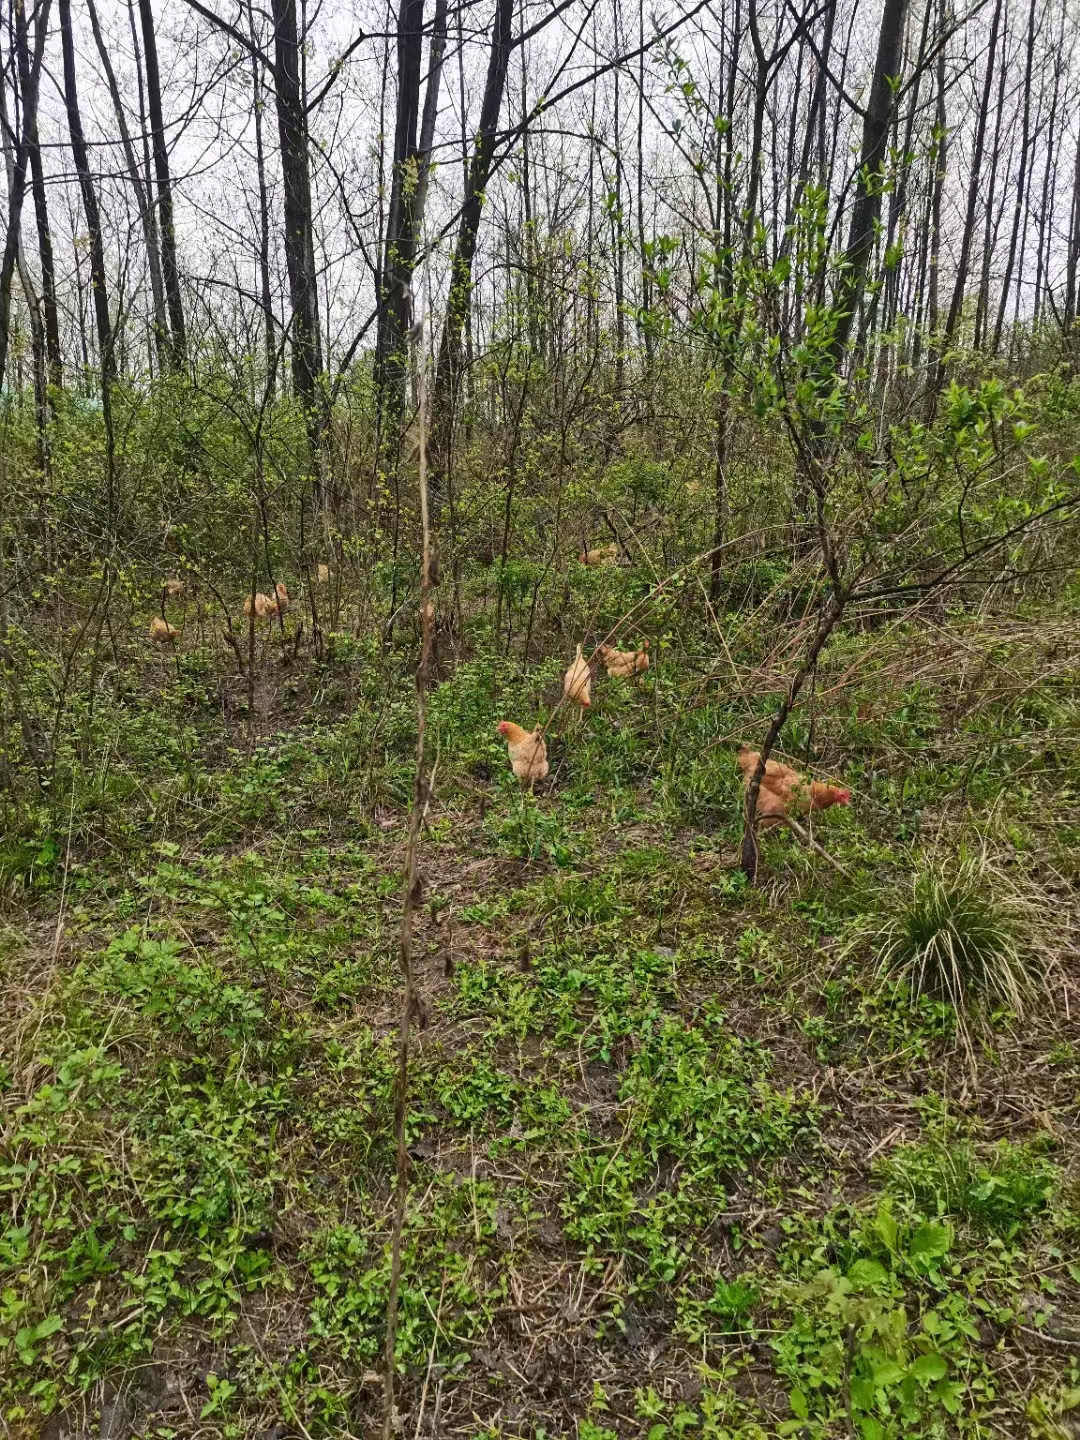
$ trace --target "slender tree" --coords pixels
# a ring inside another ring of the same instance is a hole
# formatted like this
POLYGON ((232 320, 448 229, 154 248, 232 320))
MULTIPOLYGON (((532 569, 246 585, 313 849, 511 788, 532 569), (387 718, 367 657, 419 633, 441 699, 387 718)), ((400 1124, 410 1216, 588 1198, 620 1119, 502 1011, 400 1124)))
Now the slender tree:
POLYGON ((248 0, 247 15, 252 44, 252 49, 249 57, 252 83, 252 109, 254 126, 256 173, 258 192, 258 228, 257 251, 261 301, 263 312, 264 349, 267 383, 273 393, 277 363, 275 330, 276 326, 270 274, 270 212, 263 129, 263 67, 259 60, 253 5, 248 0))
POLYGON ((306 116, 300 82, 299 57, 300 47, 296 24, 295 0, 273 0, 275 35, 275 82, 284 193, 284 245, 292 299, 293 323, 293 387, 310 414, 315 412, 317 380, 322 368, 306 116))
MULTIPOLYGON (((34 62, 23 88, 22 102, 23 114, 21 133, 13 158, 9 188, 7 226, 3 255, 0 265, 0 385, 3 381, 9 346, 12 284, 19 255, 22 209, 26 191, 26 178, 30 152, 30 135, 35 132, 44 31, 41 30, 42 42, 35 55, 34 62)), ((20 7, 23 0, 15 0, 20 7)))
POLYGON ((170 358, 174 369, 182 369, 186 358, 186 330, 181 292, 173 214, 172 185, 164 125, 156 37, 151 0, 139 0, 146 76, 146 90, 149 112, 157 193, 162 275, 170 322, 170 358))
MULTIPOLYGON (((820 387, 831 386, 835 375, 842 369, 855 315, 866 283, 867 269, 879 220, 886 173, 887 151, 896 91, 901 77, 902 49, 907 0, 885 0, 879 33, 875 67, 865 111, 859 170, 843 262, 833 296, 834 328, 826 349, 827 370, 818 378, 820 387)), ((752 882, 756 878, 758 855, 756 826, 758 794, 770 753, 804 684, 815 668, 819 654, 843 613, 849 594, 826 519, 827 481, 833 447, 820 421, 814 421, 799 446, 816 504, 817 532, 829 585, 827 597, 807 653, 773 718, 746 792, 741 860, 743 871, 752 882)))
POLYGON ((928 404, 931 417, 944 379, 945 367, 944 353, 955 337, 965 297, 976 222, 980 179, 992 90, 996 49, 1003 8, 1003 0, 995 0, 988 46, 981 105, 977 116, 960 254, 957 264, 951 301, 942 338, 938 347, 928 404))
MULTIPOLYGON (((36 107, 27 116, 24 103, 25 140, 28 146, 40 270, 41 298, 49 384, 59 389, 63 380, 63 361, 61 352, 54 258, 36 107)), ((20 89, 24 98, 36 83, 33 74, 24 0, 17 0, 15 7, 15 29, 20 89)), ((38 10, 35 22, 35 58, 43 53, 47 38, 50 3, 43 3, 38 10)))
POLYGON ((446 464, 445 445, 453 409, 460 389, 463 364, 462 338, 471 305, 472 273, 483 203, 494 151, 494 142, 505 89, 511 40, 513 0, 496 0, 495 20, 477 135, 472 153, 450 271, 450 282, 432 398, 432 514, 438 516, 446 464))
POLYGON ((999 352, 1004 323, 1016 261, 1023 211, 1026 200, 1029 169, 1032 77, 1036 32, 1036 0, 1030 0, 1029 16, 1026 39, 1024 76, 1022 92, 1019 169, 1016 181, 1013 219, 1004 274, 1002 281, 997 314, 991 345, 993 353, 999 352))
POLYGON ((417 182, 417 135, 419 119, 422 54, 423 0, 400 0, 397 24, 397 93, 391 185, 382 270, 382 288, 376 350, 376 379, 380 392, 397 412, 403 408, 406 366, 403 346, 410 306, 409 279, 415 249, 412 198, 417 182))
POLYGON ((974 328, 974 345, 977 350, 985 346, 991 299, 991 262, 995 246, 998 212, 994 207, 1000 166, 1002 133, 1006 111, 1005 98, 1006 82, 1009 68, 1004 59, 1008 46, 1007 19, 1006 15, 1002 36, 1002 62, 999 68, 998 92, 994 112, 994 130, 991 145, 989 176, 981 248, 980 278, 976 304, 974 328))
MULTIPOLYGON (((34 397, 38 439, 37 452, 38 467, 42 474, 46 473, 49 463, 48 430, 49 409, 47 392, 48 386, 44 333, 39 301, 26 258, 20 234, 16 239, 15 264, 25 299, 31 334, 34 397)), ((0 123, 6 175, 10 194, 15 184, 14 130, 8 118, 6 86, 2 66, 0 64, 0 123)), ((25 39, 25 12, 17 16, 25 39)), ((24 133, 24 143, 29 144, 28 136, 24 133)), ((24 115, 24 130, 28 129, 24 115)))
POLYGON ((936 69, 936 88, 933 141, 931 156, 932 168, 927 293, 927 329, 931 338, 937 334, 939 320, 939 299, 940 255, 943 236, 942 225, 942 207, 947 170, 948 136, 946 101, 947 80, 946 75, 946 50, 944 39, 946 17, 945 0, 938 0, 938 25, 941 38, 936 69))
POLYGON ((77 85, 77 76, 71 19, 70 0, 58 0, 62 46, 64 93, 70 140, 88 234, 92 299, 98 340, 102 411, 106 442, 106 481, 110 540, 114 532, 117 507, 115 488, 115 447, 112 414, 112 390, 116 380, 116 367, 113 330, 110 315, 107 277, 100 214, 81 117, 77 85))
POLYGON ((1078 132, 1074 165, 1070 225, 1067 249, 1063 325, 1065 334, 1071 338, 1078 316, 1078 283, 1080 279, 1080 132, 1078 132))
POLYGON ((144 184, 107 44, 101 29, 95 0, 87 0, 87 8, 98 52, 110 94, 124 156, 141 221, 151 287, 154 337, 159 363, 163 369, 167 368, 172 358, 155 209, 151 194, 144 184))

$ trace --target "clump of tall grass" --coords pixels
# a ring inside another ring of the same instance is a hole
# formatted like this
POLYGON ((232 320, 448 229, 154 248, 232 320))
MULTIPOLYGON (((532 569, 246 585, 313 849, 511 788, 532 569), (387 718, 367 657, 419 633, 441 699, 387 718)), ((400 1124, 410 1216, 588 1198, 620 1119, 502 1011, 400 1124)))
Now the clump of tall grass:
POLYGON ((906 983, 913 998, 925 995, 949 1001, 959 1013, 978 1006, 1007 1009, 1019 1016, 1038 987, 1041 967, 1038 943, 1038 912, 1033 902, 1021 896, 981 858, 963 857, 951 866, 930 864, 915 875, 909 895, 870 924, 869 935, 880 978, 906 983))

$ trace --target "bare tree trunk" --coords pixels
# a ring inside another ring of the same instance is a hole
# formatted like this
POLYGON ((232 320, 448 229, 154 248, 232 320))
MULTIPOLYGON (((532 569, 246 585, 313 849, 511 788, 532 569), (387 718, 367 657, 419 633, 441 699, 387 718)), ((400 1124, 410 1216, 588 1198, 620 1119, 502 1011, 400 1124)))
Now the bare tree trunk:
POLYGON ((843 268, 834 293, 833 305, 838 317, 829 348, 831 360, 838 370, 841 366, 857 308, 864 289, 866 273, 881 211, 882 182, 887 158, 888 139, 894 105, 893 83, 900 74, 903 31, 907 0, 884 0, 875 69, 865 114, 859 171, 843 268))
POLYGON ((990 270, 996 232, 994 210, 1001 149, 1001 134, 1005 111, 1005 91, 1008 68, 1004 53, 1007 49, 1007 28, 1002 40, 1003 57, 999 70, 999 80, 991 156, 989 181, 985 213, 979 286, 976 304, 974 335, 974 347, 979 350, 985 345, 990 305, 990 270))
POLYGON ((945 327, 938 350, 928 408, 931 416, 944 379, 944 353, 955 336, 965 296, 975 224, 984 147, 998 36, 1003 7, 1002 0, 995 0, 982 98, 977 121, 960 253, 951 301, 945 327))
MULTIPOLYGON (((49 471, 48 423, 49 419, 48 386, 44 329, 38 299, 26 260, 22 239, 20 234, 16 240, 16 264, 27 307, 31 333, 38 469, 43 476, 49 471)), ((3 68, 0 65, 0 125, 2 129, 2 144, 9 195, 14 191, 16 158, 13 152, 13 138, 20 127, 12 128, 8 117, 3 68)), ((25 11, 20 3, 15 14, 17 34, 15 45, 20 58, 27 45, 25 11)), ((24 109, 21 128, 23 144, 31 148, 31 129, 35 130, 33 112, 28 116, 24 109)), ((23 84, 22 92, 25 96, 36 82, 36 73, 28 75, 29 84, 23 84)))
MULTIPOLYGON (((867 267, 880 217, 882 185, 895 96, 894 83, 899 80, 902 62, 902 46, 907 0, 884 0, 875 69, 865 113, 859 172, 843 268, 832 300, 838 316, 828 349, 829 373, 820 378, 826 386, 842 367, 853 323, 865 285, 867 267)), ((816 502, 818 533, 823 562, 832 582, 830 593, 809 649, 773 719, 746 795, 741 865, 751 883, 756 878, 758 855, 756 824, 757 799, 767 759, 802 688, 815 666, 820 652, 843 612, 846 594, 826 523, 826 484, 832 449, 821 425, 812 426, 807 447, 806 467, 816 502)))
POLYGON ((114 436, 111 403, 116 374, 113 338, 109 307, 104 250, 98 203, 93 184, 78 100, 76 67, 71 22, 70 0, 59 0, 63 63, 65 102, 73 156, 80 189, 89 240, 92 297, 98 338, 102 411, 106 444, 106 481, 110 541, 114 535, 117 509, 114 436))
POLYGON ((87 0, 87 6, 95 41, 106 78, 120 135, 124 155, 135 194, 146 246, 154 321, 153 325, 155 344, 159 364, 164 371, 170 362, 169 335, 156 220, 152 198, 143 182, 109 52, 100 27, 95 0, 87 0))
MULTIPOLYGON (((55 280, 55 268, 36 112, 29 118, 24 114, 25 135, 28 145, 41 277, 42 306, 49 384, 59 390, 63 381, 63 365, 59 336, 59 320, 55 280)), ((24 97, 33 83, 24 5, 19 3, 16 8, 16 42, 18 53, 19 82, 24 97)), ((38 13, 35 31, 35 55, 42 51, 47 37, 49 6, 45 4, 38 13)))
POLYGON ((748 30, 751 38, 756 61, 749 158, 749 183, 744 215, 744 247, 748 255, 753 244, 761 182, 764 123, 769 84, 770 57, 766 55, 760 37, 757 7, 757 0, 749 0, 748 30))
MULTIPOLYGON (((0 265, 0 385, 3 381, 9 347, 11 295, 13 278, 19 253, 21 230, 21 216, 26 188, 26 176, 30 150, 31 126, 36 133, 36 116, 45 25, 41 24, 33 66, 23 86, 23 121, 21 134, 13 161, 9 190, 7 229, 2 261, 0 265)), ((21 23, 25 28, 25 16, 21 23)))
POLYGON ((423 20, 423 0, 402 0, 398 30, 399 82, 395 130, 395 152, 381 276, 379 324, 376 347, 376 377, 380 398, 391 414, 399 417, 404 407, 411 278, 415 270, 429 186, 447 35, 448 0, 436 0, 423 108, 418 139, 416 134, 421 76, 423 20))
MULTIPOLYGON (((621 102, 620 71, 617 66, 614 75, 614 107, 613 126, 614 152, 614 193, 615 201, 611 216, 613 245, 615 326, 616 351, 615 356, 615 392, 617 401, 622 399, 625 386, 625 362, 626 338, 624 306, 625 302, 625 278, 623 232, 624 231, 621 141, 621 102)), ((621 18, 618 0, 613 0, 613 14, 616 53, 622 51, 621 18)))
POLYGON ((494 147, 494 141, 505 88, 511 38, 513 0, 497 0, 492 43, 476 141, 472 155, 451 267, 450 285, 433 392, 432 411, 432 443, 434 448, 431 500, 433 517, 438 514, 446 470, 445 439, 460 388, 463 366, 462 337, 471 305, 472 270, 483 203, 494 147))
POLYGON ((1045 293, 1044 286, 1049 274, 1053 228, 1051 222, 1056 197, 1057 165, 1057 128, 1060 85, 1064 62, 1065 11, 1063 6, 1061 20, 1061 31, 1053 56, 1054 71, 1051 96, 1041 198, 1038 215, 1038 231, 1033 319, 1037 327, 1042 319, 1045 293))
POLYGON ((927 331, 932 340, 936 334, 939 322, 939 291, 942 200, 947 169, 946 69, 943 36, 947 21, 945 0, 939 0, 938 13, 939 42, 932 160, 933 170, 928 264, 927 331))
POLYGON ((1019 172, 1017 180, 1013 219, 1008 253, 991 347, 992 352, 996 354, 999 350, 1017 253, 1017 247, 1026 196, 1029 154, 1032 75, 1036 25, 1036 0, 1031 0, 1027 34, 1023 93, 1019 172))
MULTIPOLYGON (((720 251, 722 262, 720 281, 723 301, 729 311, 734 294, 734 243, 735 239, 734 182, 734 111, 739 73, 741 31, 740 0, 735 0, 734 19, 730 34, 725 104, 726 134, 717 134, 717 146, 723 146, 723 161, 717 151, 717 223, 722 225, 720 251)), ((723 549, 726 538, 729 505, 728 480, 732 434, 732 392, 735 370, 733 341, 725 337, 715 423, 716 442, 713 543, 710 565, 710 601, 715 606, 721 599, 723 549)))
POLYGON ((426 202, 430 179, 448 30, 448 0, 436 0, 429 54, 429 61, 417 156, 418 173, 413 201, 413 225, 415 237, 419 243, 426 207, 426 202))
MULTIPOLYGON (((901 226, 906 222, 915 126, 920 110, 919 101, 928 40, 932 7, 927 3, 924 13, 920 36, 913 93, 910 101, 901 154, 900 171, 896 187, 890 200, 886 239, 886 250, 891 251, 901 226)), ((888 273, 885 283, 884 328, 891 329, 895 324, 898 315, 902 268, 898 263, 888 273)))
MULTIPOLYGON (((275 325, 270 273, 270 223, 263 134, 263 116, 264 104, 262 71, 258 57, 253 49, 251 56, 253 107, 259 211, 258 265, 260 282, 260 294, 264 319, 264 349, 268 395, 272 396, 274 391, 277 360, 275 325)), ((257 43, 252 2, 248 0, 248 22, 253 46, 257 43)))
MULTIPOLYGON (((470 161, 467 130, 464 117, 467 113, 464 60, 465 55, 462 8, 457 7, 458 73, 459 107, 462 118, 460 141, 461 152, 462 194, 466 194, 468 190, 470 161)), ((472 310, 471 305, 466 308, 464 323, 464 374, 463 392, 459 398, 465 399, 464 387, 468 382, 473 360, 473 341, 472 310)), ((469 407, 465 405, 465 434, 467 441, 471 435, 469 407)), ((439 497, 438 480, 432 491, 436 515, 438 511, 439 497)), ((448 456, 447 478, 450 474, 449 461, 449 451, 448 456)), ((449 433, 445 439, 448 445, 451 437, 449 433)), ((449 420, 453 425, 452 415, 449 420)))
POLYGON ((151 0, 138 0, 142 26, 147 94, 157 188, 162 274, 171 329, 170 344, 170 357, 173 369, 180 370, 186 362, 186 333, 180 285, 173 217, 172 187, 164 128, 156 39, 151 0))
POLYGON ((317 416, 317 383, 322 367, 306 118, 300 82, 295 0, 272 0, 275 29, 275 82, 284 193, 284 244, 289 282, 292 317, 292 371, 294 391, 304 409, 313 446, 313 464, 321 430, 317 416))
MULTIPOLYGON (((645 6, 639 3, 638 9, 639 21, 638 40, 639 44, 637 132, 636 139, 636 220, 638 233, 640 300, 641 309, 647 318, 653 304, 650 268, 646 259, 646 239, 644 205, 644 120, 645 98, 645 6)), ((647 322, 640 332, 644 345, 647 370, 651 370, 655 344, 652 326, 647 322)))
POLYGON ((418 180, 417 137, 420 100, 424 0, 400 0, 397 27, 397 94, 391 190, 385 240, 375 359, 375 379, 381 402, 392 416, 400 416, 405 405, 406 347, 410 308, 409 284, 416 253, 413 197, 418 180))
POLYGON ((1064 334, 1070 338, 1078 317, 1077 294, 1080 277, 1080 136, 1078 136, 1074 167, 1072 203, 1066 267, 1066 283, 1063 319, 1064 334))

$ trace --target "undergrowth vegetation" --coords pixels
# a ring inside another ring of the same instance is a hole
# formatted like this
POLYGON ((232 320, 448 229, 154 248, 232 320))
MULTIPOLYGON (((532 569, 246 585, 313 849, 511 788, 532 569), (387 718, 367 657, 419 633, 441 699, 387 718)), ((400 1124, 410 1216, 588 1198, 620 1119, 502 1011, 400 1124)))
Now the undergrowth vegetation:
POLYGON ((177 5, 83 6, 11 3, 0 70, 7 223, 0 275, 0 1427, 15 1440, 949 1440, 1080 1437, 1080 333, 1076 6, 780 3, 434 5, 177 5))
MULTIPOLYGON (((529 664, 477 625, 459 660, 446 648, 430 708, 436 791, 426 822, 417 963, 423 1008, 408 1096, 410 1179, 397 1352, 408 1406, 443 1433, 727 1437, 1021 1433, 1066 1435, 1080 1373, 1080 1192, 1071 1142, 1080 1059, 1072 1017, 1077 770, 1074 619, 1019 600, 1015 614, 842 628, 820 659, 814 696, 785 733, 786 754, 844 776, 854 802, 813 827, 844 874, 784 833, 762 835, 763 885, 751 888, 734 860, 742 821, 734 742, 755 732, 782 662, 761 644, 775 623, 735 609, 713 618, 715 645, 697 644, 681 606, 664 597, 639 611, 655 663, 637 683, 599 680, 586 718, 558 716, 549 737, 553 781, 534 796, 516 784, 493 726, 508 711, 526 721, 553 704, 566 646, 548 619, 542 661, 529 664), (1034 686, 1045 645, 1055 656, 1046 685, 1034 686)), ((397 935, 413 735, 406 662, 334 631, 322 661, 260 660, 264 732, 248 752, 246 714, 223 707, 221 655, 141 656, 124 646, 114 680, 59 748, 53 793, 10 799, 2 859, 5 1137, 0 1176, 0 1399, 8 1426, 29 1434, 48 1416, 86 1414, 117 1393, 146 1433, 357 1432, 376 1411, 388 1280, 397 935)), ((567 636, 591 614, 598 630, 649 586, 614 570, 571 591, 567 636)))

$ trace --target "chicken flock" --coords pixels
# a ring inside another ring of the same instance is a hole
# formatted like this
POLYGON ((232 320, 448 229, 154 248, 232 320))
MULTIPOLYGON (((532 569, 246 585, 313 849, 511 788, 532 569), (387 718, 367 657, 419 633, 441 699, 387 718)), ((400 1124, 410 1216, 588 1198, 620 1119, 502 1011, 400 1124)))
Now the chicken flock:
MULTIPOLYGON (((850 789, 812 779, 769 757, 760 777, 756 806, 756 821, 763 830, 811 813, 850 804, 850 789)), ((564 702, 576 707, 579 716, 592 707, 592 687, 596 671, 602 664, 610 680, 635 680, 650 668, 649 639, 645 639, 637 650, 620 650, 607 643, 601 643, 587 660, 580 642, 562 680, 564 702)), ((511 769, 520 782, 531 789, 548 777, 550 769, 542 724, 530 730, 506 719, 498 721, 497 734, 505 740, 511 769)), ((186 591, 183 580, 172 576, 162 583, 161 614, 151 618, 148 637, 161 648, 173 648, 182 631, 165 618, 166 599, 180 599, 186 591)), ((269 620, 286 614, 291 602, 285 581, 278 581, 272 594, 258 592, 246 595, 242 607, 244 617, 269 620)), ((760 762, 760 752, 740 744, 736 759, 743 778, 744 790, 748 792, 760 762)), ((611 545, 580 552, 579 561, 587 566, 603 566, 618 563, 618 546, 611 545)), ((324 562, 315 567, 316 584, 328 584, 332 572, 324 562)))
MULTIPOLYGON (((161 614, 152 617, 148 629, 149 639, 161 647, 174 647, 181 635, 181 628, 170 623, 165 616, 166 602, 170 599, 178 600, 184 596, 186 588, 184 581, 176 577, 170 577, 163 582, 161 594, 161 614)), ((257 592, 246 596, 242 605, 242 612, 245 617, 272 621, 275 616, 285 616, 292 601, 285 582, 280 581, 275 584, 273 595, 257 592)), ((316 581, 320 586, 328 583, 331 575, 330 567, 321 562, 316 569, 316 581)))

